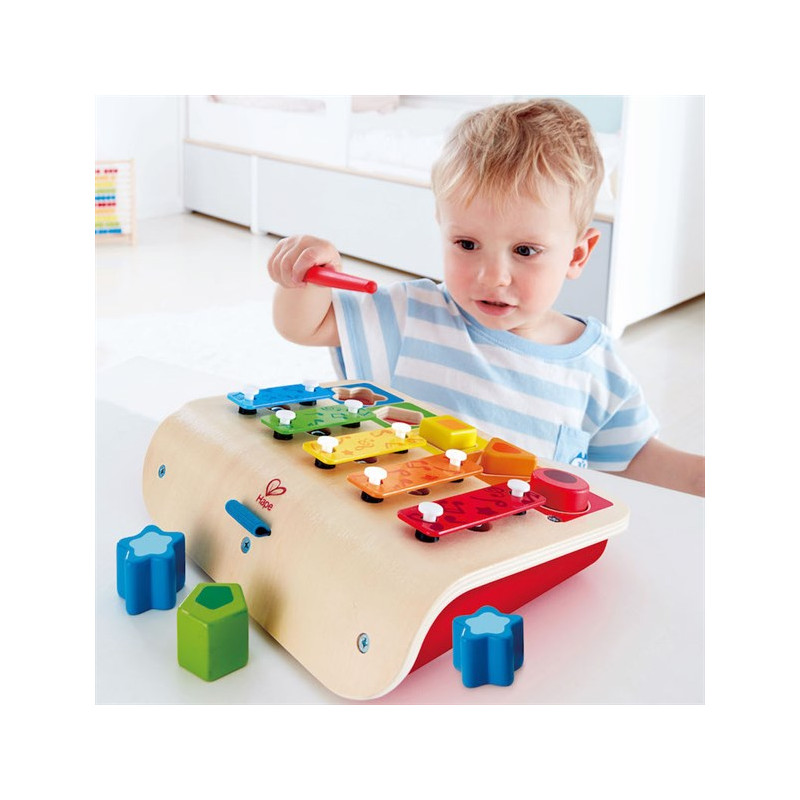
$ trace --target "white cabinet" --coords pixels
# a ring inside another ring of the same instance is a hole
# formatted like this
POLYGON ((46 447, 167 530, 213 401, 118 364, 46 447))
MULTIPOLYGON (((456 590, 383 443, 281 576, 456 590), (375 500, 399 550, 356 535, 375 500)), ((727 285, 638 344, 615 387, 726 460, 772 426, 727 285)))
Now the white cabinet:
POLYGON ((629 97, 624 104, 622 131, 622 156, 616 205, 609 292, 609 325, 619 334, 626 326, 703 293, 704 289, 704 99, 700 96, 629 97))
POLYGON ((332 241, 342 253, 419 275, 440 277, 441 247, 434 212, 433 194, 428 187, 372 177, 343 170, 323 169, 293 162, 258 158, 257 175, 257 227, 262 231, 282 236, 300 233, 309 233, 332 241))
POLYGON ((250 156, 213 147, 184 143, 184 204, 188 209, 250 227, 252 214, 251 171, 250 156))

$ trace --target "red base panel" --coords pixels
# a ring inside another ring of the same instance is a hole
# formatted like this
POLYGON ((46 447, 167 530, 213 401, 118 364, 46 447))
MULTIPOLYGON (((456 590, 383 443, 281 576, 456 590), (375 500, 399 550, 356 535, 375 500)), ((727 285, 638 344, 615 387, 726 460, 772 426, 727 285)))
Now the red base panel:
POLYGON ((576 551, 468 591, 455 599, 440 613, 428 631, 412 670, 413 671, 446 652, 452 647, 452 621, 454 617, 473 613, 483 605, 490 605, 503 613, 510 613, 592 564, 602 555, 607 544, 605 540, 576 551))

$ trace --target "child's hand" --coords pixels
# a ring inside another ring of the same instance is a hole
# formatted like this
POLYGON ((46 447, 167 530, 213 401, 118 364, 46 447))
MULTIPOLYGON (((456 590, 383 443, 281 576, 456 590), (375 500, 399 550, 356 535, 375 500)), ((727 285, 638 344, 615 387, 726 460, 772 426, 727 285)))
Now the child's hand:
POLYGON ((304 277, 307 271, 313 266, 328 266, 337 271, 341 270, 340 254, 330 242, 309 235, 290 236, 279 241, 268 261, 267 267, 271 279, 279 285, 290 289, 305 286, 304 277))

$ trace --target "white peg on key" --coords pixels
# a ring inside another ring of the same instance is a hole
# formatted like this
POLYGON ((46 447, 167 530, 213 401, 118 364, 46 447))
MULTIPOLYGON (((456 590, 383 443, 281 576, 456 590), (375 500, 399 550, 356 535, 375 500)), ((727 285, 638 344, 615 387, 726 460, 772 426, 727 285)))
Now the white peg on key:
POLYGON ((530 483, 518 479, 508 479, 507 485, 513 497, 521 498, 526 492, 530 491, 530 483))
POLYGON ((350 414, 357 414, 364 405, 362 401, 355 399, 347 399, 343 402, 350 414))
POLYGON ((422 516, 424 522, 435 522, 438 517, 443 513, 443 508, 440 504, 433 502, 428 501, 418 504, 418 509, 422 516))
POLYGON ((320 436, 317 440, 318 445, 322 451, 330 455, 338 445, 339 441, 336 437, 330 436, 320 436))
POLYGON ((364 474, 371 485, 379 486, 387 476, 387 471, 381 467, 371 466, 364 469, 364 474))
POLYGON ((391 427, 398 439, 404 440, 411 429, 411 426, 406 423, 400 422, 392 422, 391 427))
POLYGON ((287 409, 277 409, 275 414, 279 421, 281 425, 287 427, 291 427, 292 420, 297 416, 294 411, 287 409))
POLYGON ((464 451, 456 449, 449 449, 444 453, 450 462, 450 464, 460 470, 461 463, 467 459, 467 455, 464 451))

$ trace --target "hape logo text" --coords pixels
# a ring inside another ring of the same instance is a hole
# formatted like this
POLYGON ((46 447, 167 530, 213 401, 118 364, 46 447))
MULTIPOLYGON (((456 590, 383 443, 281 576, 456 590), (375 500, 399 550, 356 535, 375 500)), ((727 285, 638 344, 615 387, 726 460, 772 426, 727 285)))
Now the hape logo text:
POLYGON ((286 493, 286 487, 282 486, 279 478, 272 478, 267 484, 263 494, 259 494, 256 501, 261 507, 267 510, 272 510, 274 504, 266 498, 282 495, 286 493))

